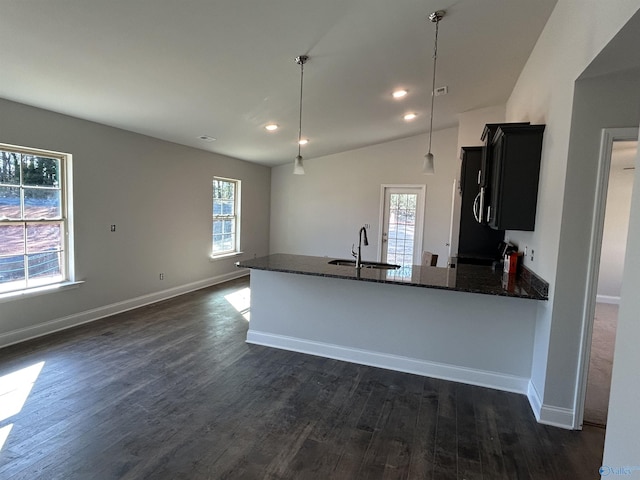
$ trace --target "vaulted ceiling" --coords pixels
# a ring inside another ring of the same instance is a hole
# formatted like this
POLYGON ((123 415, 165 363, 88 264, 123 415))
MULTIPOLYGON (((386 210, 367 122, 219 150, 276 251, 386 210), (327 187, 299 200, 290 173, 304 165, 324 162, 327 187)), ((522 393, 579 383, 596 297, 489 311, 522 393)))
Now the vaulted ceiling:
POLYGON ((8 0, 2 3, 0 18, 0 97, 155 137, 267 165, 276 165, 291 161, 297 153, 300 68, 293 60, 300 54, 310 55, 304 71, 303 135, 311 140, 302 150, 306 159, 428 132, 434 27, 427 17, 433 10, 447 10, 440 24, 436 86, 447 86, 449 94, 435 98, 434 130, 455 125, 457 113, 505 103, 557 0, 137 0, 93 1, 8 0), (400 101, 390 97, 395 88, 405 88, 410 93, 400 101), (278 130, 270 134, 263 127, 270 122, 280 125, 278 130), (407 111, 419 114, 411 123, 402 118, 407 111), (197 138, 204 134, 217 139, 208 143, 197 138))

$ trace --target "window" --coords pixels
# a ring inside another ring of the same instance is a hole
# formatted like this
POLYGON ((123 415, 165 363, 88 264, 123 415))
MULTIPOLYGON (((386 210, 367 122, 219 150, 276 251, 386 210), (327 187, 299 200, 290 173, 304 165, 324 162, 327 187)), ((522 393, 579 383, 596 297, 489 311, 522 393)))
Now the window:
POLYGON ((219 178, 215 177, 213 181, 213 232, 212 255, 213 257, 239 253, 240 241, 239 221, 240 213, 240 181, 236 180, 219 178))
POLYGON ((69 279, 69 249, 68 200, 66 176, 71 157, 61 154, 0 144, 0 293, 13 292, 62 282, 69 279))

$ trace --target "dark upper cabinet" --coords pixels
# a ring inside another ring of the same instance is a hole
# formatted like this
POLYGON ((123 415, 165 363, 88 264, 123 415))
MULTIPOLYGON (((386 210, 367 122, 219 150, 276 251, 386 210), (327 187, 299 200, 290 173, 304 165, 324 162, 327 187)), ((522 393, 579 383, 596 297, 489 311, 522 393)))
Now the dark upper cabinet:
POLYGON ((498 129, 502 126, 526 126, 531 124, 528 122, 521 122, 517 123, 498 123, 486 124, 482 133, 481 138, 484 144, 484 148, 482 153, 481 170, 479 181, 480 186, 486 189, 490 188, 490 181, 492 169, 492 147, 493 139, 498 129))
POLYGON ((460 186, 461 196, 460 225, 458 243, 458 261, 463 262, 479 262, 483 260, 490 261, 498 257, 498 248, 504 237, 504 231, 493 229, 486 225, 478 223, 480 187, 478 181, 480 176, 483 147, 463 147, 461 151, 461 163, 460 186))
POLYGON ((482 150, 481 167, 478 183, 480 187, 479 208, 479 223, 488 224, 488 213, 492 192, 492 181, 491 183, 493 168, 493 139, 498 129, 502 126, 527 126, 530 122, 521 122, 519 123, 496 123, 486 124, 484 128, 481 136, 484 146, 482 150))
POLYGON ((484 201, 488 203, 486 213, 489 226, 498 230, 517 230, 534 231, 535 222, 539 175, 543 136, 545 125, 502 124, 498 126, 491 142, 490 156, 490 170, 486 171, 489 192, 484 201))

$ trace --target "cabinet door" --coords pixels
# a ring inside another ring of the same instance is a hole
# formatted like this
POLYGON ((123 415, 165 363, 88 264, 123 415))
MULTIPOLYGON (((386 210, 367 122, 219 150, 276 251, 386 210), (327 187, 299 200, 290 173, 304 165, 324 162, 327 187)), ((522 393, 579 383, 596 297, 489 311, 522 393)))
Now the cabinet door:
POLYGON ((492 193, 488 211, 489 219, 489 225, 493 228, 503 230, 519 230, 530 231, 534 230, 535 222, 539 175, 544 125, 530 125, 528 126, 508 126, 500 127, 496 133, 493 144, 493 166, 491 184, 492 193))
POLYGON ((499 205, 502 194, 501 188, 503 184, 502 179, 502 169, 505 164, 503 157, 505 151, 504 142, 505 140, 503 135, 500 135, 493 143, 491 151, 491 166, 492 170, 490 175, 491 183, 488 189, 489 195, 487 199, 487 223, 493 228, 498 229, 500 224, 499 219, 500 209, 499 205))
POLYGON ((479 180, 479 185, 485 188, 489 188, 492 166, 492 160, 491 162, 493 137, 498 127, 498 124, 486 124, 481 138, 484 143, 481 160, 481 168, 479 180))
POLYGON ((491 205, 493 194, 492 190, 495 183, 492 177, 495 168, 494 161, 494 138, 499 128, 504 127, 524 127, 531 124, 528 122, 515 122, 511 123, 493 123, 485 125, 481 138, 484 143, 484 147, 482 151, 481 169, 479 180, 482 191, 480 202, 481 211, 480 216, 482 220, 481 223, 488 223, 489 206, 491 205))

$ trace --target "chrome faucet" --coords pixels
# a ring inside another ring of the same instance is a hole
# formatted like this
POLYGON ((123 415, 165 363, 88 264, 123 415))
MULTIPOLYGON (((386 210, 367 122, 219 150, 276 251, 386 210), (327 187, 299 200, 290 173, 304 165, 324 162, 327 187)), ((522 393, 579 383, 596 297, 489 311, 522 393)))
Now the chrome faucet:
POLYGON ((363 241, 363 233, 364 235, 364 245, 368 247, 368 241, 366 229, 363 225, 359 232, 359 242, 357 252, 355 251, 355 247, 356 246, 352 245, 352 254, 356 260, 356 269, 360 269, 362 266, 362 262, 361 249, 363 241))

